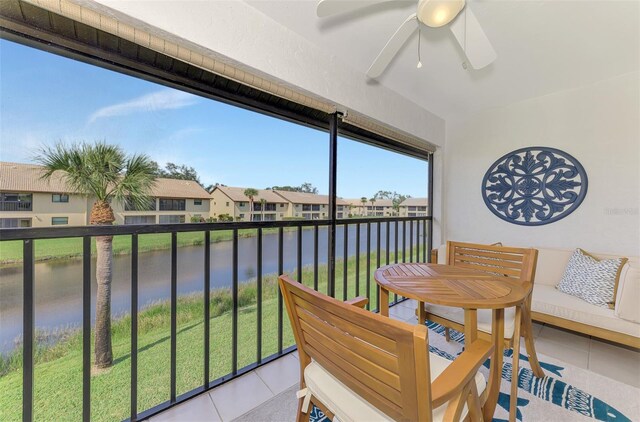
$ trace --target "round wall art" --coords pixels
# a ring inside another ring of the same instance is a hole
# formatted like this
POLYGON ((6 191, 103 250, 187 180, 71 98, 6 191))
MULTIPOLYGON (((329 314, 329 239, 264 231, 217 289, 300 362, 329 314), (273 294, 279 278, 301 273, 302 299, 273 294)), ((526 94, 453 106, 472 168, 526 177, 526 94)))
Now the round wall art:
POLYGON ((580 205, 586 196, 588 183, 587 175, 582 165, 572 156, 564 151, 547 147, 527 147, 510 152, 494 162, 486 173, 482 182, 482 194, 485 203, 490 210, 501 219, 515 224, 531 226, 548 224, 566 217, 580 205))

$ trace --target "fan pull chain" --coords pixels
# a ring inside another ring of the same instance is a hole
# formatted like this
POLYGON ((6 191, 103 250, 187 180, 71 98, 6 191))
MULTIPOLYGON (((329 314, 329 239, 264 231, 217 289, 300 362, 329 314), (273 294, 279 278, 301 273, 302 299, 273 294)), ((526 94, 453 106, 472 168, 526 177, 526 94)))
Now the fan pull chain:
MULTIPOLYGON (((464 31, 463 46, 463 50, 465 54, 465 58, 467 53, 466 49, 467 39, 467 9, 465 6, 464 13, 464 31)), ((464 70, 467 70, 468 66, 466 60, 462 62, 462 66, 464 70)))
POLYGON ((418 69, 422 68, 420 47, 421 43, 421 29, 419 26, 418 31, 418 60, 417 67, 418 69))

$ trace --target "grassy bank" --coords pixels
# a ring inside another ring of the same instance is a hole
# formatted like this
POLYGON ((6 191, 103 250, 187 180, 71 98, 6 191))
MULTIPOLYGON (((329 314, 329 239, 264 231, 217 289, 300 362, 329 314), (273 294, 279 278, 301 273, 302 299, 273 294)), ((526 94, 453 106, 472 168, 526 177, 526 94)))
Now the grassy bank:
MULTIPOLYGON (((64 238, 60 239, 49 239, 35 240, 35 261, 41 261, 57 259, 67 259, 82 258, 82 238, 64 238)), ((145 252, 170 249, 171 244, 171 236, 167 233, 160 234, 147 234, 139 236, 139 252, 145 252)), ((0 265, 7 265, 22 263, 23 241, 1 241, 0 246, 0 265)), ((178 247, 195 246, 204 244, 204 232, 184 232, 178 234, 178 247)), ((115 255, 130 254, 131 250, 131 236, 127 235, 114 236, 113 245, 113 251, 115 255)), ((224 231, 212 231, 210 235, 211 243, 232 240, 232 230, 224 231)), ((239 237, 251 237, 256 235, 256 229, 243 229, 238 231, 239 237)), ((276 228, 263 229, 264 234, 277 232, 276 228)), ((92 240, 92 253, 95 253, 95 239, 92 240)), ((292 230, 290 227, 284 230, 292 230)))
MULTIPOLYGON (((82 395, 82 360, 81 333, 76 332, 52 347, 39 347, 36 356, 34 396, 34 415, 36 420, 79 420, 81 415, 82 395)), ((169 399, 170 331, 169 303, 163 302, 148 307, 139 313, 138 374, 138 405, 140 412, 169 399)), ((122 420, 128 417, 130 378, 130 317, 125 316, 113 323, 112 336, 115 364, 107 371, 91 376, 92 421, 122 420)), ((239 294, 238 335, 238 366, 243 367, 256 361, 256 341, 257 324, 261 323, 263 335, 262 357, 277 353, 277 287, 275 274, 263 279, 263 321, 257 322, 256 309, 256 280, 240 285, 239 294)), ((201 295, 180 296, 178 304, 177 367, 177 393, 182 394, 201 385, 203 369, 203 301, 201 295)), ((211 293, 210 348, 211 379, 215 379, 231 372, 231 340, 232 306, 230 289, 218 289, 211 293)), ((17 353, 1 362, 0 391, 0 421, 19 421, 21 417, 22 389, 21 356, 17 353)), ((355 297, 355 257, 348 260, 348 298, 355 297)), ((343 284, 343 261, 336 262, 336 294, 342 300, 343 284)), ((366 295, 366 256, 360 256, 360 295, 366 295)), ((284 347, 291 346, 294 342, 285 310, 284 315, 284 347)), ((375 254, 372 254, 370 292, 373 308, 377 307, 373 272, 375 268, 375 254)), ((319 268, 319 290, 325 292, 327 287, 326 267, 319 268)), ((305 266, 302 272, 303 283, 309 286, 313 285, 313 270, 305 266)))

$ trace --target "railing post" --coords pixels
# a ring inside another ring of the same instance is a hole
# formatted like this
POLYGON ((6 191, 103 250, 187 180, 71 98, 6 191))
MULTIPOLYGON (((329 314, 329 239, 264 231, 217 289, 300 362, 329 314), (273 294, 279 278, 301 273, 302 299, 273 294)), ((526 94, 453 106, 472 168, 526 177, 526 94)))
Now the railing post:
POLYGON ((35 328, 34 323, 34 240, 23 240, 23 275, 24 279, 23 284, 23 399, 22 416, 23 422, 31 422, 33 419, 33 392, 34 378, 33 353, 34 349, 33 345, 35 328))
POLYGON ((131 240, 131 330, 131 363, 130 374, 131 378, 130 391, 130 421, 137 421, 137 400, 138 360, 138 270, 138 234, 133 234, 131 240))
POLYGON ((210 376, 210 287, 211 249, 210 231, 206 230, 204 238, 204 319, 204 351, 203 384, 206 389, 208 387, 210 376))
POLYGON ((91 237, 86 235, 83 239, 83 285, 82 290, 83 294, 82 307, 83 345, 82 349, 83 357, 83 395, 82 418, 84 422, 90 421, 91 415, 91 395, 90 391, 91 377, 91 359, 90 355, 91 349, 91 258, 91 237))
POLYGON ((336 224, 336 205, 337 161, 337 148, 338 126, 338 114, 334 113, 330 119, 329 137, 330 141, 329 150, 329 218, 331 223, 328 229, 328 274, 327 287, 329 296, 335 297, 335 246, 336 224))
POLYGON ((430 260, 432 248, 433 248, 433 195, 434 180, 433 182, 434 174, 434 154, 430 153, 428 157, 428 209, 427 214, 432 217, 428 221, 428 234, 426 251, 427 258, 430 260))

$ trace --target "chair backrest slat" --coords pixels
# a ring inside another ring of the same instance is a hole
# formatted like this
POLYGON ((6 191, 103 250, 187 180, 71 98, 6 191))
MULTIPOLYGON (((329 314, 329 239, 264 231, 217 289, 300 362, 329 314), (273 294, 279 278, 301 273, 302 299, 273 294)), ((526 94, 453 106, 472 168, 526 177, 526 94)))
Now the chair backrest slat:
POLYGON ((535 273, 538 250, 531 248, 521 248, 448 241, 447 244, 447 264, 507 277, 526 283, 533 283, 535 278, 535 273))
POLYGON ((301 284, 293 281, 285 276, 280 276, 280 285, 288 313, 293 326, 302 369, 314 360, 338 380, 379 410, 395 420, 431 420, 430 393, 430 383, 422 381, 428 378, 429 368, 427 354, 428 347, 426 327, 412 325, 390 319, 341 302, 312 290, 301 284), (417 374, 416 361, 424 373, 417 374))

